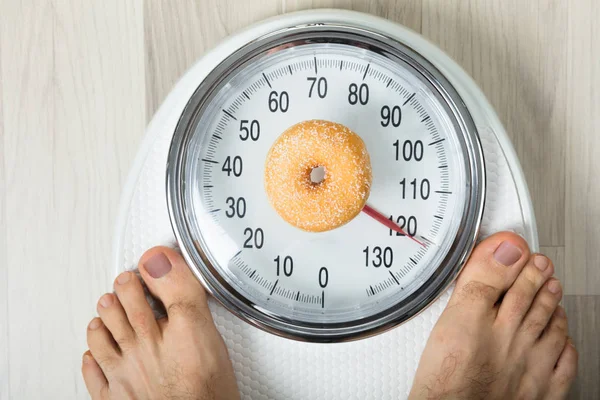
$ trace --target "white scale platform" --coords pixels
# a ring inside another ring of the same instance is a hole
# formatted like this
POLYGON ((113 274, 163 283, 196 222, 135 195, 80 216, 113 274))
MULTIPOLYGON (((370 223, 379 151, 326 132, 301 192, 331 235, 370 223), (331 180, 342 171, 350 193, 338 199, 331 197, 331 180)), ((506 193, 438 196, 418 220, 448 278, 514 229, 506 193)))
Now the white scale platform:
MULTIPOLYGON (((472 80, 447 56, 416 33, 386 20, 364 14, 337 10, 320 10, 289 14, 260 23, 230 38, 205 56, 186 73, 167 98, 151 122, 123 193, 116 230, 114 260, 116 273, 133 268, 144 251, 156 245, 176 245, 167 210, 165 186, 166 161, 171 138, 180 115, 193 91, 210 71, 229 54, 249 41, 271 31, 303 24, 323 22, 354 22, 375 30, 383 31, 416 50, 436 66, 456 88, 470 110, 479 132, 484 152, 487 175, 487 196, 481 232, 481 238, 500 230, 514 231, 526 238, 533 250, 538 248, 536 225, 526 184, 512 145, 492 108, 472 80)), ((337 344, 311 344, 284 339, 264 332, 240 320, 214 301, 210 305, 215 321, 228 347, 243 398, 256 400, 269 399, 399 399, 407 397, 418 362, 430 332, 448 300, 451 289, 415 318, 384 334, 354 342, 337 344)))

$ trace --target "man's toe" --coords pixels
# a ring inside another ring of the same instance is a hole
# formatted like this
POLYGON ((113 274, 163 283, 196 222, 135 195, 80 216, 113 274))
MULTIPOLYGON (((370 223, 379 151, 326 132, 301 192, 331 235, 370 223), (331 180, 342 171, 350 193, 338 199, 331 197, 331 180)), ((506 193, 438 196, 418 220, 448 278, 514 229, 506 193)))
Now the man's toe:
POLYGON ((86 351, 83 356, 82 363, 82 373, 86 387, 92 399, 96 400, 105 398, 105 394, 108 387, 108 383, 106 378, 100 367, 92 355, 90 351, 86 351))
POLYGON ((98 313, 104 324, 111 333, 115 341, 119 346, 120 350, 125 351, 135 343, 135 333, 119 300, 116 295, 109 293, 102 296, 99 300, 97 306, 98 313))
POLYGON ((532 350, 531 356, 531 360, 532 365, 531 370, 538 378, 538 380, 545 382, 549 379, 554 370, 567 342, 568 334, 568 324, 566 314, 562 307, 558 306, 551 318, 547 326, 532 350))
POLYGON ((524 239, 514 233, 502 232, 487 238, 478 244, 457 280, 456 287, 450 302, 450 306, 461 304, 461 309, 465 311, 473 310, 480 313, 484 313, 494 309, 495 304, 511 286, 529 259, 529 248, 524 239))
POLYGON ((182 322, 202 326, 211 321, 212 317, 208 308, 206 292, 179 253, 172 249, 165 247, 156 247, 144 253, 139 264, 139 271, 151 293, 162 301, 167 311, 168 321, 173 322, 182 322))
POLYGON ((110 332, 103 323, 100 318, 94 318, 88 326, 87 335, 87 341, 91 354, 100 367, 106 377, 110 377, 117 367, 121 360, 120 351, 110 332))
POLYGON ((546 399, 549 400, 557 400, 567 398, 568 392, 577 374, 578 364, 578 353, 571 340, 569 339, 566 343, 551 377, 546 399))
POLYGON ((523 348, 529 348, 535 343, 546 328, 558 305, 562 296, 562 288, 558 280, 552 278, 540 289, 535 298, 531 307, 517 330, 517 335, 516 339, 523 348))
POLYGON ((552 314, 558 302, 550 291, 540 291, 545 282, 552 276, 554 269, 550 260, 545 256, 538 254, 533 254, 503 298, 499 310, 497 317, 497 323, 502 325, 502 329, 513 335, 520 327, 524 317, 529 312, 530 308, 535 312, 540 312, 548 306, 553 306, 549 314, 544 322, 543 328, 552 314), (537 297, 537 301, 535 309, 531 307, 537 297))
POLYGON ((156 340, 160 335, 160 331, 153 312, 146 298, 142 284, 139 278, 133 272, 127 271, 122 273, 115 279, 114 288, 120 302, 127 316, 127 318, 137 337, 142 340, 156 340))

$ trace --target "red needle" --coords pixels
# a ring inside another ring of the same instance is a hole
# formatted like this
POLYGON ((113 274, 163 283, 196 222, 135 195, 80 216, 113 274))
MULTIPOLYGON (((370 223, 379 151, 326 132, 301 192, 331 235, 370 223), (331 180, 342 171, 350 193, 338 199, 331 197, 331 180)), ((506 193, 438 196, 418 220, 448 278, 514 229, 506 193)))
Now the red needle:
POLYGON ((422 246, 426 246, 424 244, 408 234, 400 228, 397 224, 369 206, 370 205, 365 205, 362 211, 366 214, 390 229, 403 235, 404 235, 422 246))

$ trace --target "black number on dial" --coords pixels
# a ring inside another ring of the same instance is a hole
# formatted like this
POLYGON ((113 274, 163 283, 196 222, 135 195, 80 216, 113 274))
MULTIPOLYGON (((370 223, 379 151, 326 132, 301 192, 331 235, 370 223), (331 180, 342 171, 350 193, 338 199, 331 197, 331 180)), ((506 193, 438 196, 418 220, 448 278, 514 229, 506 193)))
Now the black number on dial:
POLYGON ((239 136, 242 141, 245 141, 249 139, 253 141, 257 141, 260 136, 260 123, 256 120, 249 121, 247 120, 241 120, 240 123, 240 132, 239 136))
POLYGON ((381 125, 384 127, 388 127, 390 124, 394 127, 399 127, 401 123, 402 115, 401 110, 399 106, 394 106, 391 108, 386 105, 381 108, 381 119, 382 117, 381 125))
POLYGON ((222 171, 226 172, 229 177, 232 173, 236 177, 241 176, 243 168, 243 162, 241 156, 235 156, 232 160, 231 156, 228 156, 222 166, 222 171))
POLYGON ((369 100, 369 89, 368 85, 363 83, 359 86, 353 82, 349 87, 349 91, 348 100, 351 105, 356 105, 358 102, 362 105, 366 105, 369 100))
POLYGON ((225 213, 228 218, 232 218, 236 216, 240 218, 244 218, 246 211, 246 200, 242 197, 236 199, 232 197, 227 197, 226 201, 228 208, 225 213))
MULTIPOLYGON (((413 179, 412 181, 408 183, 412 188, 412 198, 416 200, 418 196, 424 200, 428 199, 430 195, 430 183, 428 179, 424 179, 419 182, 417 179, 413 179)), ((402 190, 402 198, 405 199, 406 197, 407 187, 406 177, 400 183, 402 190)), ((409 197, 411 190, 409 187, 409 197)))
POLYGON ((319 272, 319 284, 321 288, 325 288, 327 286, 328 282, 328 270, 324 267, 322 267, 319 272))
POLYGON ((244 231, 244 235, 246 238, 243 248, 255 248, 259 249, 263 247, 264 241, 264 233, 262 229, 258 227, 255 231, 251 228, 247 227, 244 231))
POLYGON ((291 256, 285 256, 281 262, 281 256, 277 256, 274 260, 276 264, 276 272, 277 276, 280 276, 280 269, 282 269, 285 276, 289 277, 292 275, 293 271, 293 260, 291 256))
POLYGON ((322 77, 321 78, 313 77, 307 77, 307 80, 311 82, 311 85, 309 91, 309 98, 312 98, 313 90, 316 85, 317 91, 316 90, 318 97, 322 99, 326 97, 327 95, 328 86, 326 78, 322 77))
POLYGON ((282 91, 280 95, 277 91, 272 91, 269 96, 269 100, 268 103, 270 112, 275 112, 280 111, 283 113, 287 113, 289 106, 289 96, 286 91, 282 91))
MULTIPOLYGON (((396 218, 396 222, 400 228, 406 232, 410 236, 415 236, 417 231, 417 226, 418 226, 416 217, 412 216, 406 217, 401 215, 396 218)), ((395 231, 395 236, 405 236, 405 235, 395 231)), ((390 229, 388 235, 393 236, 394 232, 390 229)), ((394 221, 393 216, 390 216, 389 220, 394 221)))
POLYGON ((407 140, 403 142, 402 148, 400 148, 399 140, 396 140, 393 145, 396 151, 396 160, 398 161, 400 158, 400 152, 404 161, 409 161, 414 160, 418 162, 422 160, 424 151, 424 147, 422 141, 418 140, 414 142, 407 140))
POLYGON ((392 248, 388 247, 382 248, 378 246, 371 248, 368 245, 363 251, 365 254, 365 264, 367 267, 371 265, 376 268, 378 268, 383 265, 387 268, 391 267, 393 263, 393 252, 392 248), (374 256, 371 259, 370 255, 374 256))

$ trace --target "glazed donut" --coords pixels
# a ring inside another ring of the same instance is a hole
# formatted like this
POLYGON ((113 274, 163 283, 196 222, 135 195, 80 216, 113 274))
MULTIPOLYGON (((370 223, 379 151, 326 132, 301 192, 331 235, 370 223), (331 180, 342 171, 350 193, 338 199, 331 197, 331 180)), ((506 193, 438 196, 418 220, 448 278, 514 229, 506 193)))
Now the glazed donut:
POLYGON ((346 126, 337 123, 321 120, 312 120, 299 123, 291 127, 278 137, 272 146, 266 158, 264 181, 266 193, 272 206, 283 219, 292 225, 305 231, 320 232, 331 230, 344 225, 360 213, 369 196, 372 179, 370 158, 363 140, 346 126), (325 176, 314 177, 320 173, 325 176))

